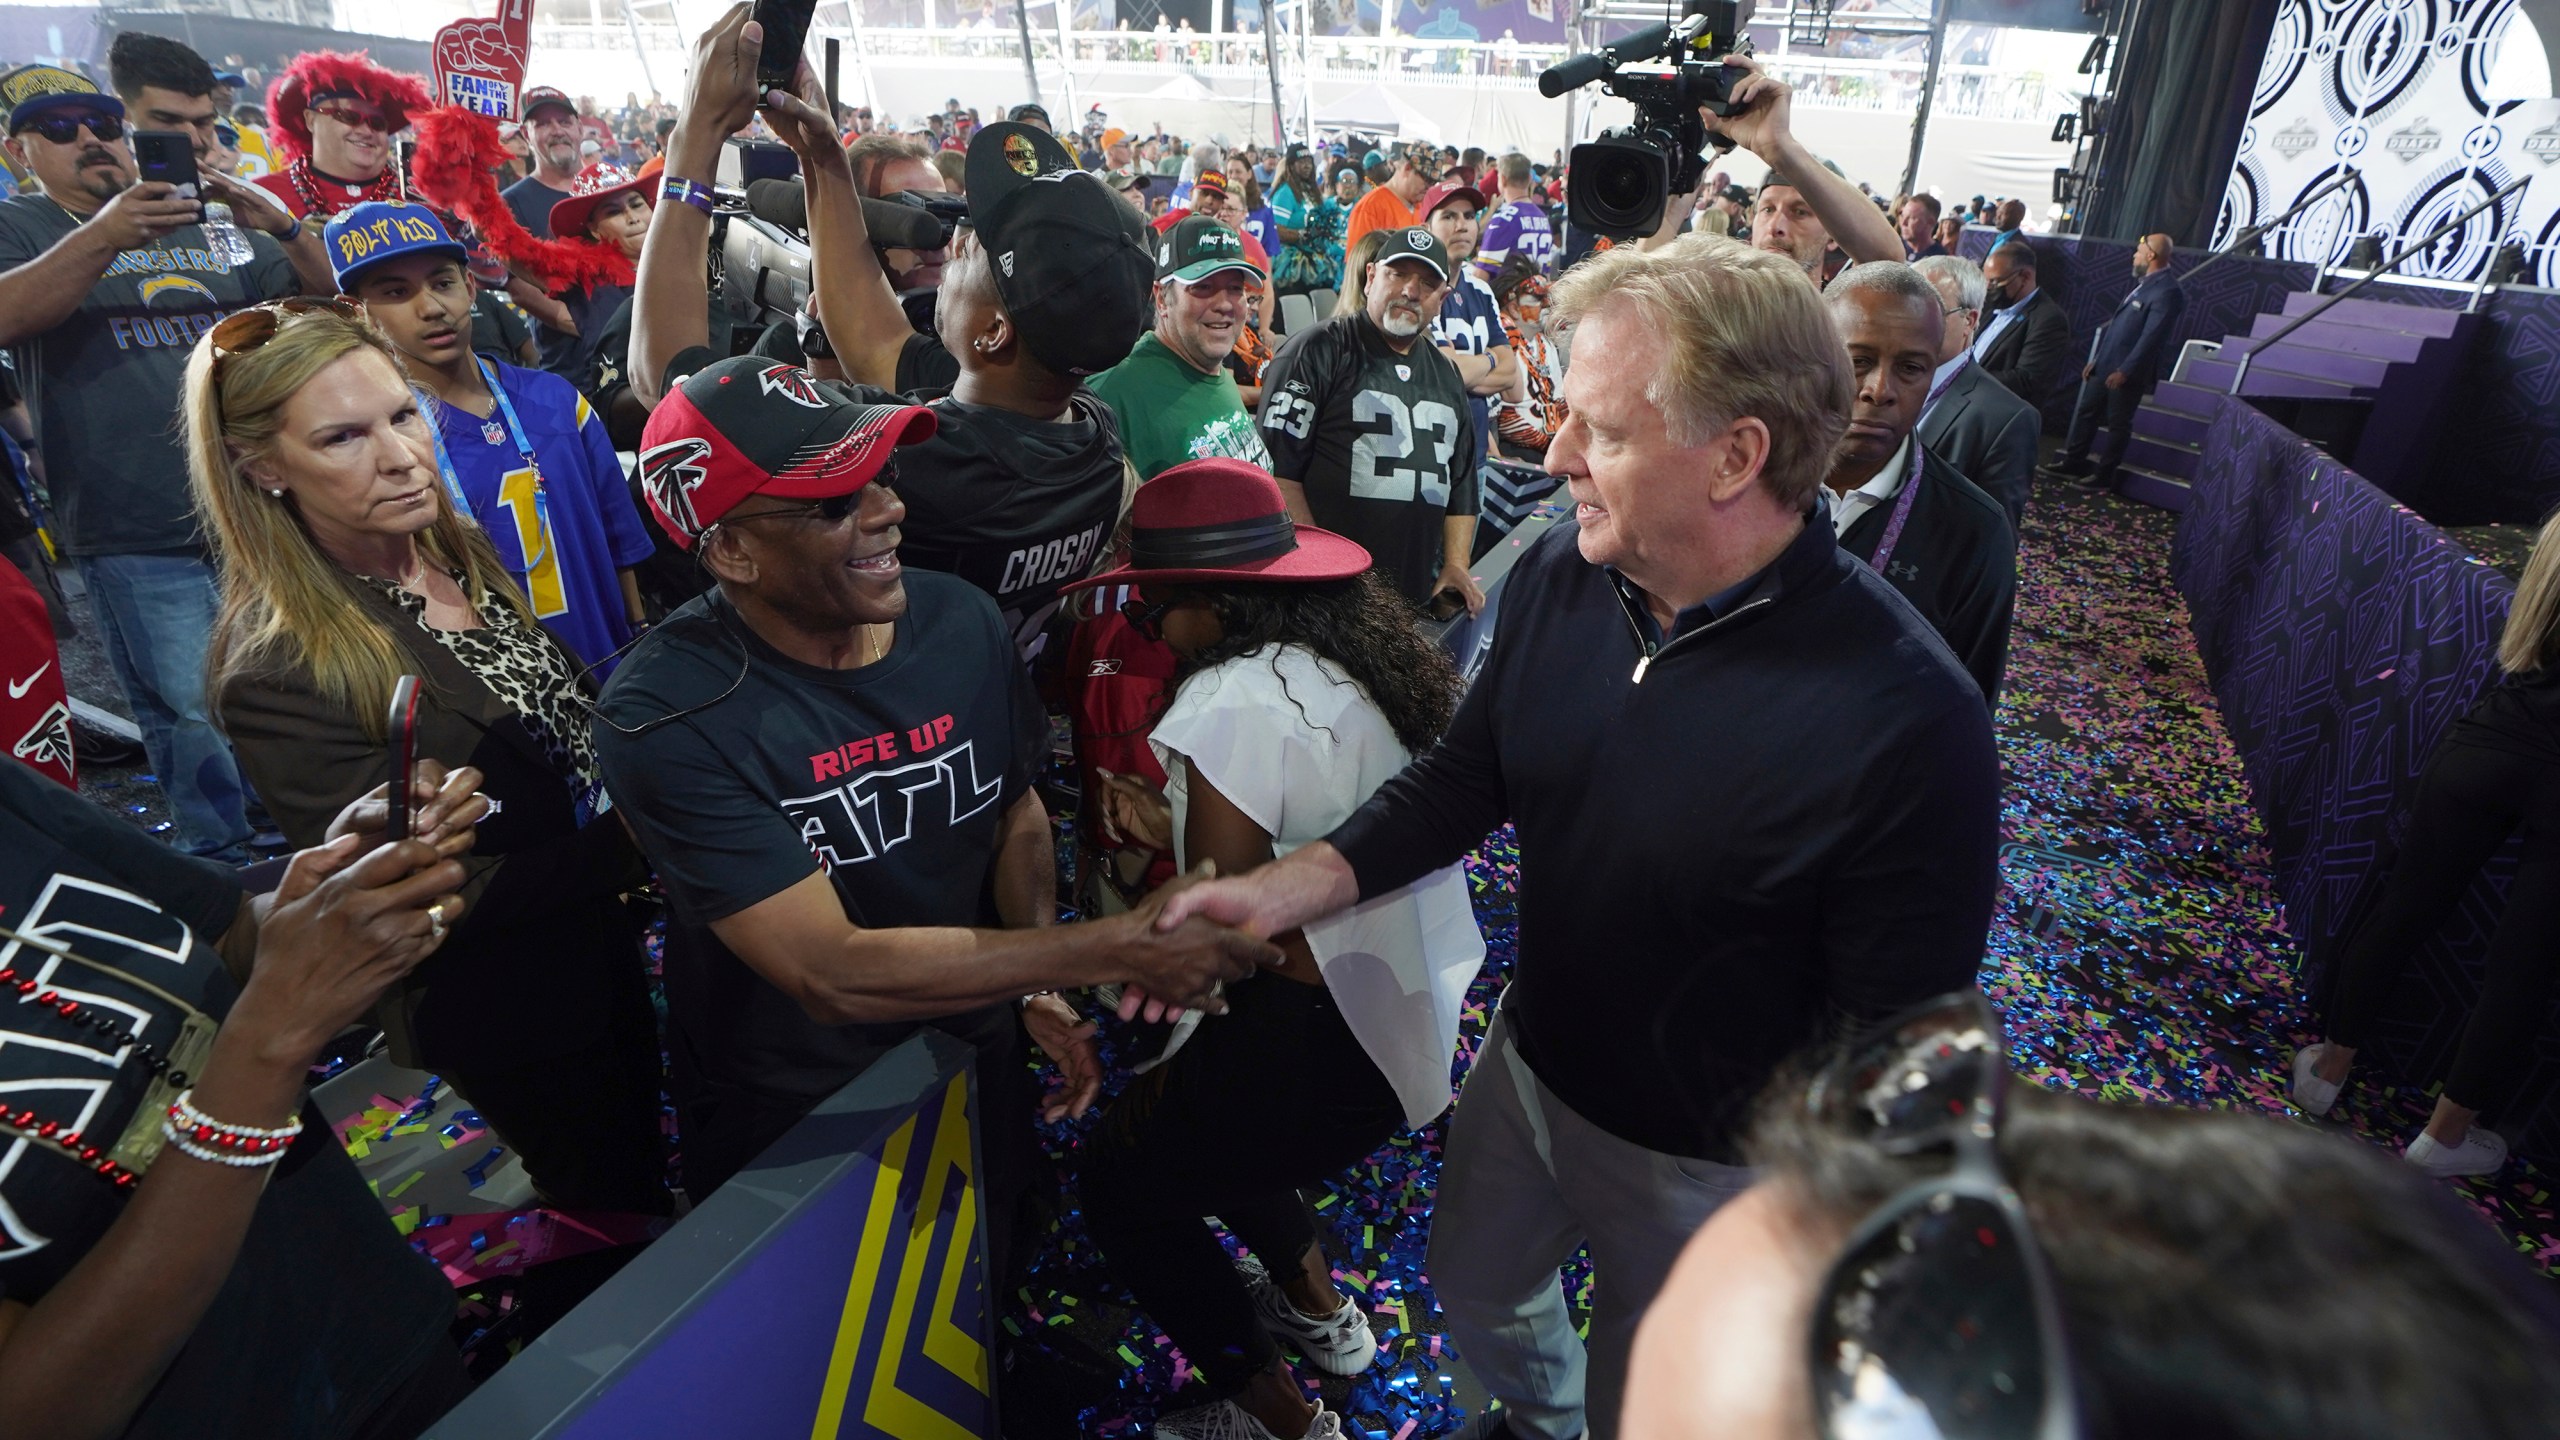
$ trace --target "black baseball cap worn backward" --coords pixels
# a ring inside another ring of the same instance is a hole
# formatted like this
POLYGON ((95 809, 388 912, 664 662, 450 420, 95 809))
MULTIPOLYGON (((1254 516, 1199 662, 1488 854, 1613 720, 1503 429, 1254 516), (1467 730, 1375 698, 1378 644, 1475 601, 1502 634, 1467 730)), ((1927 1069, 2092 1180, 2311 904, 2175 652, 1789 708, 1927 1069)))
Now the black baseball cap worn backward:
POLYGON ((1127 356, 1150 318, 1155 262, 1151 228, 1095 175, 1081 170, 1057 139, 1033 126, 1001 121, 982 128, 971 140, 965 165, 972 224, 1006 311, 1030 355, 1060 375, 1083 377, 1108 369, 1127 356))

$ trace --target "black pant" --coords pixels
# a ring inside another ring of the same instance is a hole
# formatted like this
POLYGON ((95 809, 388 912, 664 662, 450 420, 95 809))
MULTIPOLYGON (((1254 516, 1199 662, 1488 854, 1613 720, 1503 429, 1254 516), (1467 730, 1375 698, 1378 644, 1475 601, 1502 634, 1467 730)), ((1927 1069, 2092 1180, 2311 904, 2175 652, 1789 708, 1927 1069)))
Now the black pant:
POLYGON ((1219 1394, 1232 1394, 1279 1357, 1277 1345, 1262 1328, 1243 1282, 1202 1217, 1214 1214, 1279 1278, 1295 1272, 1317 1231, 1299 1191, 1364 1158, 1403 1126, 1403 1107, 1324 989, 1266 974, 1232 987, 1228 1015, 1208 1017, 1175 1057, 1122 1093, 1085 1148, 1079 1182, 1089 1233, 1132 1294, 1219 1394))
POLYGON ((2463 1034, 2443 1093, 2457 1105, 2486 1111, 2508 1100, 2550 1007, 2556 971, 2560 971, 2560 763, 2462 740, 2456 733, 2437 746, 2423 770, 2407 835, 2382 896, 2354 933, 2346 951, 2328 1033, 2339 1044, 2362 1049, 2404 962, 2450 914, 2489 857, 2521 827, 2523 853, 2487 951, 2481 995, 2463 1034))
POLYGON ((2152 378, 2146 375, 2129 376, 2126 385, 2111 390, 2105 383, 2106 373, 2102 371, 2082 381, 2061 458, 2064 465, 2076 467, 2090 462, 2093 442, 2097 445, 2096 466, 2100 471, 2111 471, 2119 464, 2130 439, 2133 418, 2152 378), (2105 429, 2103 440, 2097 435, 2102 416, 2105 429))
POLYGON ((501 1066, 482 1061, 439 1068, 501 1139, 515 1148, 531 1179, 547 1202, 564 1207, 665 1215, 671 1211, 663 1130, 661 1046, 636 945, 625 969, 616 969, 594 1000, 605 1012, 603 1032, 583 1046, 529 1057, 523 1065, 501 1066))

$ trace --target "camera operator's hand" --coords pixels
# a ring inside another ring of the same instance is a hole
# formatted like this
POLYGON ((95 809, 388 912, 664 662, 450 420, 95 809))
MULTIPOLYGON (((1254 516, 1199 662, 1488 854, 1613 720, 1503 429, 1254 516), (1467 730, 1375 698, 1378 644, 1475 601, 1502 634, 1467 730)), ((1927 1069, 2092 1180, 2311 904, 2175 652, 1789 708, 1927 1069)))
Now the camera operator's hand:
POLYGON ((1732 113, 1721 117, 1702 107, 1699 114, 1708 133, 1722 135, 1775 167, 1779 162, 1779 153, 1792 141, 1791 116, 1791 87, 1763 69, 1756 58, 1737 54, 1724 57, 1725 64, 1748 73, 1731 88, 1728 98, 1732 113))

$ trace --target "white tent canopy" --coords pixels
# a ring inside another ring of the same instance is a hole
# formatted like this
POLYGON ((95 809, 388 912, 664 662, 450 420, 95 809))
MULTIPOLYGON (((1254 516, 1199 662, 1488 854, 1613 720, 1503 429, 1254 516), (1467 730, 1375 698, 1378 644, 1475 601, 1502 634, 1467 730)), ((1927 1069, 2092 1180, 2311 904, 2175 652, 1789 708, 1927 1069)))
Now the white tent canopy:
POLYGON ((1313 120, 1319 131, 1345 131, 1437 142, 1443 137, 1441 127, 1430 117, 1378 84, 1369 84, 1317 107, 1313 120))

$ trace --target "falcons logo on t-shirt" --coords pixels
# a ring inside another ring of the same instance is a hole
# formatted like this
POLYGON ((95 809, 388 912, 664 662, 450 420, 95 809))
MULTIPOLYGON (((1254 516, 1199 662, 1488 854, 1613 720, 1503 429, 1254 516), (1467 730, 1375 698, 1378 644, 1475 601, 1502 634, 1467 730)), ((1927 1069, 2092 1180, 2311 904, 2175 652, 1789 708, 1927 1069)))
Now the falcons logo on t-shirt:
POLYGON ((762 389, 769 394, 776 394, 808 408, 825 409, 828 403, 816 389, 808 372, 800 367, 783 364, 770 367, 761 372, 759 377, 762 389))
POLYGON ((14 744, 13 756, 36 767, 57 766, 68 768, 74 763, 74 749, 69 710, 58 700, 40 717, 32 728, 14 744))
POLYGON ((647 449, 640 456, 644 490, 652 504, 671 527, 687 537, 698 535, 701 529, 692 498, 694 492, 708 477, 700 462, 711 453, 711 445, 705 439, 688 437, 647 449))

